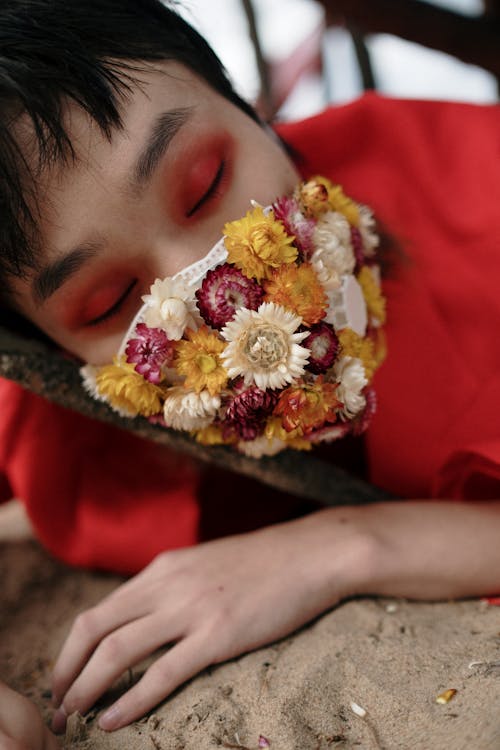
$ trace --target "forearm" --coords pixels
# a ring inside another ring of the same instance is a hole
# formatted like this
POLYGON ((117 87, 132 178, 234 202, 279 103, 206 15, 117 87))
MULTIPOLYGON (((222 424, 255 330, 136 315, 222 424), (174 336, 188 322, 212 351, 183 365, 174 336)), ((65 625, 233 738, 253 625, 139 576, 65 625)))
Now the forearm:
POLYGON ((460 503, 435 501, 402 501, 381 503, 359 507, 326 509, 302 521, 316 539, 311 545, 321 586, 327 580, 332 592, 332 602, 335 595, 374 594, 422 599, 443 599, 492 594, 500 591, 500 501, 460 503))

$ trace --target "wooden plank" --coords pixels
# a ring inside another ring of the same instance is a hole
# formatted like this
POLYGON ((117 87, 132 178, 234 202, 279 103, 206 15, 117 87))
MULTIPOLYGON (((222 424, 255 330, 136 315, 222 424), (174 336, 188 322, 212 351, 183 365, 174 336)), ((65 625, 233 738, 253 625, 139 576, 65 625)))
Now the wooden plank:
POLYGON ((318 501, 325 505, 359 504, 389 499, 387 493, 308 453, 289 450, 272 457, 255 460, 224 446, 209 447, 200 445, 187 434, 152 425, 144 418, 128 419, 121 417, 105 405, 88 396, 81 385, 78 364, 38 341, 31 341, 14 335, 5 329, 0 328, 0 376, 15 381, 23 387, 56 403, 92 418, 104 421, 166 446, 175 451, 186 453, 198 460, 214 464, 222 468, 251 477, 287 493, 318 501))

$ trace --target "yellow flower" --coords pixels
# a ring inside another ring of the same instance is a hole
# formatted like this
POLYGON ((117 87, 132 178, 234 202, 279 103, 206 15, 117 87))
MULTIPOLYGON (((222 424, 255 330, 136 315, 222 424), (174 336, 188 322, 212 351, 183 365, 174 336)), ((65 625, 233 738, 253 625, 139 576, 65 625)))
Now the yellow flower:
POLYGON ((310 264, 305 263, 300 266, 293 265, 284 265, 274 271, 271 279, 264 283, 266 301, 271 301, 292 311, 303 319, 303 323, 307 326, 317 323, 324 317, 328 302, 325 291, 319 280, 315 271, 310 264))
POLYGON ((302 437, 302 430, 300 427, 287 432, 283 426, 280 417, 274 416, 269 418, 265 428, 264 434, 268 440, 272 440, 274 438, 281 440, 287 444, 287 446, 297 450, 311 450, 312 446, 312 443, 302 437))
POLYGON ((371 316, 376 319, 379 325, 383 325, 386 320, 386 301, 383 295, 379 284, 368 266, 364 266, 356 277, 362 289, 370 317, 371 316))
POLYGON ((185 376, 185 387, 199 393, 206 388, 212 397, 217 395, 227 383, 228 375, 219 357, 225 346, 223 342, 204 325, 197 331, 187 330, 186 335, 188 340, 182 340, 177 344, 174 363, 175 368, 179 374, 185 376))
POLYGON ((263 278, 269 278, 272 269, 278 267, 284 263, 292 263, 297 259, 298 251, 293 244, 294 236, 288 236, 282 223, 276 220, 272 211, 265 215, 261 207, 257 206, 246 213, 245 217, 225 224, 223 231, 225 238, 225 245, 228 252, 228 262, 235 265, 249 278, 255 278, 259 281, 263 278))
POLYGON ((208 425, 208 426, 196 432, 195 437, 196 441, 203 445, 211 446, 214 445, 221 445, 230 444, 236 442, 236 438, 234 436, 230 438, 224 438, 221 427, 216 425, 208 425))
POLYGON ((346 328, 337 333, 341 349, 342 356, 360 359, 364 367, 367 379, 370 381, 379 364, 378 359, 375 353, 374 341, 367 337, 364 338, 360 336, 351 329, 346 328))
POLYGON ((301 208, 306 217, 311 218, 317 218, 323 213, 330 209, 328 198, 328 186, 326 182, 330 185, 332 184, 323 178, 314 177, 307 182, 303 182, 296 188, 294 196, 299 202, 301 208))
POLYGON ((344 193, 343 188, 339 185, 334 184, 326 178, 321 176, 316 176, 313 180, 326 188, 328 195, 328 203, 327 208, 331 210, 336 211, 344 215, 351 225, 358 227, 360 220, 360 214, 358 205, 344 193))
POLYGON ((134 370, 134 365, 122 360, 115 359, 113 364, 100 368, 96 375, 96 387, 99 395, 106 399, 115 410, 125 416, 134 416, 141 415, 147 417, 160 413, 162 409, 162 390, 146 380, 134 370))

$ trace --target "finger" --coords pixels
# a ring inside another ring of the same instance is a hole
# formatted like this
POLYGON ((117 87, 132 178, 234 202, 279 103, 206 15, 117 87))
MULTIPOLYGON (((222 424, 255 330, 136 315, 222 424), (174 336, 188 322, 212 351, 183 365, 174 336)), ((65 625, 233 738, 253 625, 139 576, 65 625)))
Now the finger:
POLYGON ((161 647, 181 637, 181 627, 174 621, 166 623, 164 617, 156 615, 142 618, 124 626, 110 634, 99 644, 92 656, 64 697, 62 707, 67 716, 77 710, 83 715, 106 690, 110 688, 125 671, 161 647))
POLYGON ((211 651, 209 647, 209 640, 203 635, 196 633, 185 638, 159 659, 148 669, 142 679, 103 714, 99 720, 99 726, 105 730, 110 731, 120 728, 141 717, 165 698, 180 685, 209 665, 212 661, 211 651))
POLYGON ((146 605, 135 600, 132 607, 130 599, 112 594, 96 606, 81 613, 75 620, 70 632, 65 641, 52 673, 52 698, 55 706, 60 705, 62 699, 96 647, 108 634, 130 622, 148 614, 146 605))

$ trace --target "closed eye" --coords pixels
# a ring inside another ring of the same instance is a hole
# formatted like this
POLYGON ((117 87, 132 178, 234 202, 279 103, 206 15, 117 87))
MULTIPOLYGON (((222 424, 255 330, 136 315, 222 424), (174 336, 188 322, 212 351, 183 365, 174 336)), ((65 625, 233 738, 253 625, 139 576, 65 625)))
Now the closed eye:
POLYGON ((118 313, 134 288, 137 283, 137 279, 134 279, 130 284, 113 304, 113 305, 97 317, 85 323, 86 328, 96 326, 110 319, 118 313))
POLYGON ((217 191, 222 181, 226 166, 225 160, 222 160, 220 165, 211 184, 208 189, 196 203, 189 210, 186 214, 186 217, 189 218, 193 215, 206 203, 213 197, 217 196, 217 191))

